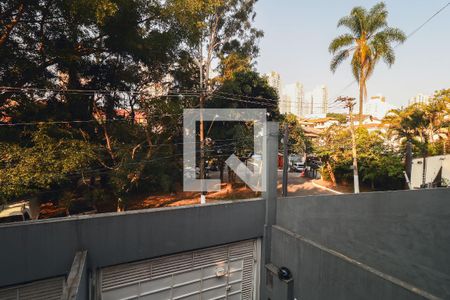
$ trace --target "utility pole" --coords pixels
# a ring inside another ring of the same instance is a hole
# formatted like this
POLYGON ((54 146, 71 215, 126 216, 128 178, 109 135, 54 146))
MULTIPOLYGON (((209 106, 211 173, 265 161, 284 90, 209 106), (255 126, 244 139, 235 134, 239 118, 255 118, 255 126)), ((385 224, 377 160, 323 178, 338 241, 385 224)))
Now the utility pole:
POLYGON ((200 94, 199 98, 200 118, 200 129, 199 127, 200 132, 199 136, 200 142, 200 161, 199 166, 200 172, 200 179, 203 180, 202 189, 200 200, 201 205, 206 203, 206 192, 203 191, 205 187, 204 180, 206 179, 205 160, 205 143, 204 124, 203 113, 205 97, 204 86, 203 61, 203 48, 202 39, 200 39, 199 46, 199 58, 194 60, 199 69, 199 80, 200 94))
POLYGON ((287 197, 288 193, 288 187, 287 189, 288 183, 288 167, 289 161, 288 157, 289 135, 289 130, 288 123, 286 123, 284 129, 283 146, 284 144, 283 163, 283 174, 282 191, 282 195, 283 197, 287 197))
POLYGON ((411 184, 410 184, 412 169, 412 144, 410 140, 408 140, 406 144, 406 148, 405 167, 405 172, 407 180, 406 181, 407 186, 410 190, 411 184))
POLYGON ((340 97, 335 101, 338 102, 344 103, 344 107, 349 109, 349 114, 350 128, 352 139, 352 146, 353 166, 354 188, 354 192, 355 194, 359 194, 360 190, 359 189, 359 180, 358 169, 357 156, 356 143, 355 130, 353 116, 353 111, 355 104, 355 98, 347 97, 340 97))

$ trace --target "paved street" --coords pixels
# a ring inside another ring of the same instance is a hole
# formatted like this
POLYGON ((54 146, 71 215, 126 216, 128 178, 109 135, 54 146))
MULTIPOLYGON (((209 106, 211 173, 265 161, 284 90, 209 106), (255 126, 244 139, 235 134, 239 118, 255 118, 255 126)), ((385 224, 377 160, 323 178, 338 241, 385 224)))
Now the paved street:
MULTIPOLYGON (((312 180, 310 178, 302 177, 301 178, 300 173, 289 172, 288 179, 288 196, 297 196, 320 195, 332 195, 333 193, 323 189, 317 187, 312 184, 312 180)), ((278 193, 281 197, 282 189, 281 191, 282 185, 282 170, 278 170, 278 193)), ((219 172, 209 172, 209 178, 214 179, 219 179, 219 172)), ((225 173, 224 177, 227 178, 227 172, 225 169, 225 173)))
MULTIPOLYGON (((318 188, 313 185, 311 179, 303 177, 301 177, 299 173, 290 172, 288 176, 288 196, 297 196, 320 195, 330 195, 334 194, 328 191, 318 188)), ((282 172, 280 169, 278 172, 278 193, 281 197, 282 177, 282 172)))

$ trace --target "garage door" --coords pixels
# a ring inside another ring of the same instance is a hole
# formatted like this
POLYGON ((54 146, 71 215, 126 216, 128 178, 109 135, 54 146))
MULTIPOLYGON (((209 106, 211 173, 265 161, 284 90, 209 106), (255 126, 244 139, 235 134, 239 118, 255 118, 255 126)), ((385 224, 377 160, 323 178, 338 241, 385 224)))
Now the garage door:
POLYGON ((99 295, 102 300, 121 299, 153 299, 157 300, 166 299, 248 299, 255 299, 255 284, 257 280, 257 273, 258 253, 256 240, 252 240, 223 246, 199 250, 145 261, 127 264, 101 269, 99 275, 99 295))
POLYGON ((0 289, 0 299, 3 300, 60 300, 62 295, 65 278, 62 277, 55 278, 33 282, 31 283, 0 289))

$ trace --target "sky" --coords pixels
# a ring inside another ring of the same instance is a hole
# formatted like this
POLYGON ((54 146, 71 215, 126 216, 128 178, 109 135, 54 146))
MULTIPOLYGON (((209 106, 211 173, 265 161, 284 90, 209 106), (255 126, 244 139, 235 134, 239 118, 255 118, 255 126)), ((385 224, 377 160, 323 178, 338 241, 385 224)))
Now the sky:
MULTIPOLYGON (((341 95, 358 97, 358 88, 356 83, 344 90, 354 79, 351 73, 349 60, 345 61, 334 75, 330 70, 329 66, 332 55, 328 52, 329 43, 346 29, 336 27, 338 20, 349 13, 354 6, 362 6, 369 8, 379 1, 363 0, 258 0, 256 7, 257 15, 255 21, 256 27, 263 30, 265 35, 260 42, 260 55, 257 59, 256 69, 261 73, 276 71, 281 74, 284 85, 300 81, 304 86, 305 92, 312 90, 318 85, 325 84, 329 87, 330 101, 341 95)), ((437 89, 450 88, 450 6, 449 6, 404 43, 396 48, 396 63, 389 69, 381 60, 367 85, 369 97, 380 93, 386 96, 386 101, 398 107, 407 105, 409 99, 419 93, 432 95, 437 89)), ((389 26, 400 28, 408 35, 441 8, 447 4, 449 0, 385 0, 390 15, 388 19, 389 26)))

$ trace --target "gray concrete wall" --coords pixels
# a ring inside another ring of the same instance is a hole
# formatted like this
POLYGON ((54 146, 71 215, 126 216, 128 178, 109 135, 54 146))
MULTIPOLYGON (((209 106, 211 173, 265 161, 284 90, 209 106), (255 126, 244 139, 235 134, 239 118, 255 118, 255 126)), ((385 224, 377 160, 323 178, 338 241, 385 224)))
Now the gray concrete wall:
MULTIPOLYGON (((318 196, 280 199, 278 205, 277 222, 279 226, 341 253, 389 275, 393 276, 437 296, 450 299, 450 189, 435 189, 431 190, 366 193, 355 195, 318 196)), ((276 240, 272 243, 274 252, 278 254, 278 263, 283 263, 289 258, 300 256, 301 261, 305 261, 304 254, 310 260, 319 264, 324 264, 312 250, 303 250, 304 245, 289 245, 285 239, 278 247, 276 240)), ((336 277, 318 278, 318 282, 327 285, 326 281, 336 280, 345 274, 344 270, 334 270, 336 277)), ((355 283, 359 283, 363 287, 369 287, 354 277, 355 283)), ((333 273, 327 273, 330 277, 333 273)))
POLYGON ((291 234, 279 229, 275 226, 273 229, 272 240, 274 246, 272 253, 272 260, 275 265, 288 267, 292 271, 293 279, 293 298, 273 298, 290 300, 294 299, 323 300, 323 299, 344 300, 354 299, 377 300, 381 299, 410 300, 427 299, 419 294, 407 289, 365 269, 348 259, 344 259, 291 234))
POLYGON ((117 214, 109 214, 77 217, 62 219, 35 221, 25 223, 0 226, 0 287, 60 275, 66 275, 70 268, 76 251, 88 250, 88 269, 145 259, 175 253, 255 238, 262 236, 264 227, 265 203, 263 199, 257 199, 223 204, 210 204, 202 206, 136 211, 117 214))
POLYGON ((76 300, 80 300, 89 299, 89 283, 87 267, 86 266, 83 270, 83 271, 80 283, 77 294, 77 296, 76 300))

